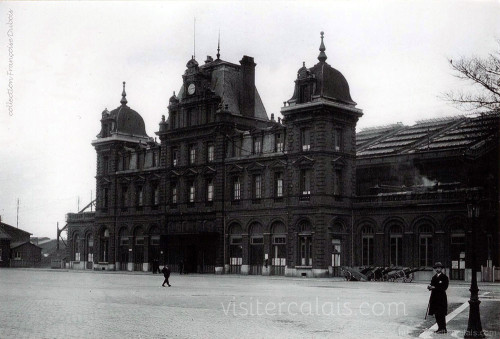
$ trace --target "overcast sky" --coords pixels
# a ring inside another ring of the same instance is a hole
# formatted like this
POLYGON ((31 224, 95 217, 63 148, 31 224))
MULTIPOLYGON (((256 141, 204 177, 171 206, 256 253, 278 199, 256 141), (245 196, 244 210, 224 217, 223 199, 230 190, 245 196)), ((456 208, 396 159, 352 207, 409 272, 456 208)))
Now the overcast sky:
POLYGON ((303 61, 311 68, 317 61, 321 30, 325 32, 327 62, 344 74, 350 86, 352 98, 365 113, 358 123, 358 128, 401 122, 412 125, 416 120, 462 114, 438 98, 443 92, 464 86, 452 75, 447 59, 461 56, 484 55, 494 50, 500 34, 500 3, 496 1, 434 1, 417 1, 231 2, 56 2, 0 2, 0 184, 0 213, 3 222, 16 226, 16 203, 19 198, 19 227, 38 236, 56 237, 56 225, 65 226, 65 213, 77 211, 79 196, 81 209, 95 194, 96 155, 91 143, 100 129, 101 111, 119 106, 123 81, 127 82, 128 105, 140 113, 145 121, 148 135, 154 137, 162 114, 167 115, 168 98, 181 87, 185 66, 193 53, 193 21, 196 16, 196 58, 201 65, 208 54, 215 57, 219 28, 221 36, 221 58, 237 64, 243 55, 254 56, 256 64, 256 85, 268 113, 279 113, 282 102, 292 97, 296 73, 303 61), (12 115, 9 115, 9 94, 7 90, 12 83, 13 91, 12 115), (9 54, 9 47, 13 47, 13 58, 9 54))

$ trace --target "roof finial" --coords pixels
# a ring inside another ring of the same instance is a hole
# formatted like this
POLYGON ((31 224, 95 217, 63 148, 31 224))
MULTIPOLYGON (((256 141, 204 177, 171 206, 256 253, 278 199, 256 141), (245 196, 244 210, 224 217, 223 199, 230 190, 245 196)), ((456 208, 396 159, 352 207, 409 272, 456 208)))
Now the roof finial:
POLYGON ((124 80, 123 82, 123 87, 122 98, 120 102, 122 105, 126 105, 128 101, 127 101, 126 97, 125 86, 126 82, 124 80))
POLYGON ((326 49, 323 41, 324 33, 325 32, 321 31, 321 42, 319 50, 320 50, 320 55, 319 53, 318 60, 321 62, 325 62, 327 58, 325 51, 326 49))
POLYGON ((219 58, 220 60, 220 30, 219 28, 218 42, 217 55, 216 54, 218 60, 219 58))

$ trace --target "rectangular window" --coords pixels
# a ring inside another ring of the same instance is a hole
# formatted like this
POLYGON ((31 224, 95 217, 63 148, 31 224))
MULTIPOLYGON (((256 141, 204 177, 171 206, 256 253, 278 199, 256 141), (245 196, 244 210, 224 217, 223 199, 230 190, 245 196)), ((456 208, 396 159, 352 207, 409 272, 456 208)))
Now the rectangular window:
POLYGON ((207 161, 209 162, 213 162, 215 158, 215 148, 213 144, 209 144, 207 148, 207 161))
POLYGON ((300 185, 301 195, 304 196, 309 196, 311 193, 311 181, 310 183, 311 177, 311 170, 301 170, 300 175, 301 176, 300 181, 300 185))
POLYGON ((120 245, 123 246, 128 246, 129 242, 129 237, 125 236, 121 236, 123 237, 120 237, 120 245))
POLYGON ((272 242, 274 245, 285 244, 286 244, 286 237, 284 236, 273 236, 272 242))
POLYGON ((305 129, 301 130, 301 147, 302 151, 309 151, 311 147, 311 131, 308 129, 305 129))
POLYGON ((135 245, 139 246, 143 246, 144 244, 144 237, 140 236, 142 237, 136 237, 135 241, 135 245))
POLYGON ((144 154, 143 152, 139 152, 137 155, 137 169, 142 169, 144 165, 144 154))
POLYGON ((363 236, 362 241, 362 265, 365 266, 373 265, 373 253, 374 247, 373 236, 363 236))
POLYGON ((190 181, 188 184, 188 199, 189 203, 194 203, 195 199, 195 186, 194 181, 190 181))
POLYGON ((213 180, 211 179, 210 178, 207 182, 207 200, 208 202, 212 202, 214 197, 214 189, 213 180))
POLYGON ((174 166, 174 167, 178 165, 179 158, 178 149, 174 148, 172 150, 172 166, 174 166))
POLYGON ((235 177, 233 180, 233 200, 238 200, 238 202, 241 198, 241 188, 240 181, 239 177, 235 177))
POLYGON ((242 142, 240 138, 234 138, 233 141, 232 146, 233 144, 233 151, 232 153, 234 157, 238 157, 242 155, 241 154, 242 142))
POLYGON ((127 208, 128 206, 128 186, 122 186, 121 204, 122 209, 127 208))
POLYGON ((152 185, 152 200, 153 206, 158 206, 159 204, 159 200, 160 196, 159 191, 159 185, 160 184, 156 183, 152 185))
POLYGON ((21 252, 17 251, 16 250, 14 259, 17 260, 21 260, 21 252))
POLYGON ((172 204, 177 204, 178 198, 177 187, 177 183, 172 183, 171 186, 171 200, 172 204))
POLYGON ((249 242, 253 245, 263 244, 264 243, 263 238, 264 237, 253 237, 249 240, 252 240, 249 242))
POLYGON ((261 199, 262 197, 262 179, 261 175, 254 175, 253 179, 254 187, 254 199, 261 199))
POLYGON ((103 191, 103 208, 108 208, 109 197, 108 194, 108 188, 104 188, 103 191))
POLYGON ((170 121, 170 125, 172 129, 177 127, 177 114, 176 112, 172 112, 171 114, 170 121))
POLYGON ((333 134, 334 147, 334 151, 338 152, 342 150, 342 130, 340 129, 334 129, 333 134))
POLYGON ((196 157, 196 150, 194 145, 190 145, 189 148, 189 164, 193 165, 194 163, 195 165, 196 157))
POLYGON ((398 266, 402 265, 402 237, 400 236, 391 236, 390 241, 390 265, 398 266))
POLYGON ((342 195, 342 171, 338 169, 336 171, 335 169, 334 186, 334 190, 333 194, 338 196, 342 195))
POLYGON ((103 173, 104 175, 108 174, 109 168, 108 169, 109 163, 109 159, 106 155, 104 158, 103 156, 103 173))
POLYGON ((156 246, 160 245, 160 236, 158 235, 153 235, 155 236, 151 236, 151 244, 152 246, 156 246))
POLYGON ((256 154, 260 154, 262 151, 261 142, 261 138, 259 135, 258 137, 254 137, 253 144, 253 153, 256 154))
POLYGON ((281 133, 277 133, 276 135, 275 133, 275 152, 283 152, 284 148, 284 145, 282 135, 281 133))
POLYGON ((281 172, 276 172, 275 175, 275 197, 278 198, 282 198, 283 196, 283 173, 281 172))
POLYGON ((137 186, 137 200, 136 202, 138 207, 142 207, 143 205, 143 187, 141 186, 137 186))

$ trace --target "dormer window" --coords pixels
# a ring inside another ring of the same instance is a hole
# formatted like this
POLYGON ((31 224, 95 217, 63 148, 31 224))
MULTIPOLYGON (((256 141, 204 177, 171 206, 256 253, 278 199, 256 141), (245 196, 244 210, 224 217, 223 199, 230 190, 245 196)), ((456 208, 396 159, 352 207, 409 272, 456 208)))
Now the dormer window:
POLYGON ((339 152, 342 150, 342 130, 340 129, 334 129, 333 134, 334 151, 339 152))
POLYGON ((309 84, 304 84, 299 86, 299 103, 303 103, 311 101, 310 87, 309 84))
POLYGON ((283 134, 281 133, 276 133, 275 136, 275 152, 283 152, 284 148, 283 138, 283 134))
POLYGON ((262 147, 261 140, 260 136, 256 136, 258 137, 254 137, 253 144, 253 153, 256 154, 260 154, 262 151, 262 147))

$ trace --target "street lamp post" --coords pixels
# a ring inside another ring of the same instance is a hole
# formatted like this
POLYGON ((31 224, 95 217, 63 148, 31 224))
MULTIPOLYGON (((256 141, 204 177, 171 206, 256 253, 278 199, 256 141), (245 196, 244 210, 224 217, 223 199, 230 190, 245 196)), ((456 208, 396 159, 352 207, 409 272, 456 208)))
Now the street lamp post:
POLYGON ((469 311, 468 326, 464 338, 485 338, 481 323, 479 306, 481 302, 478 296, 478 292, 476 262, 476 237, 477 219, 479 216, 479 205, 471 200, 467 205, 469 225, 471 227, 472 235, 472 277, 470 290, 471 294, 469 302, 469 311))

